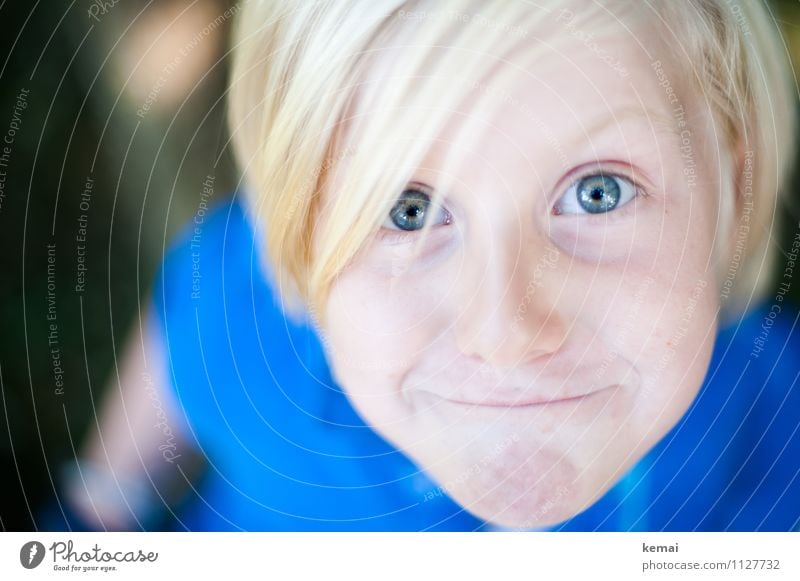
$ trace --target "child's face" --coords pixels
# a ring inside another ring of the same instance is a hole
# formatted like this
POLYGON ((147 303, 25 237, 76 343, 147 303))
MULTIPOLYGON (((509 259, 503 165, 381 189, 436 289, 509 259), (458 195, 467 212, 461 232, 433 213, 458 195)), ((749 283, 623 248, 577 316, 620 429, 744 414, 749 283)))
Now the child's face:
MULTIPOLYGON (((559 42, 504 88, 507 104, 497 109, 481 139, 471 144, 453 144, 454 126, 447 129, 412 179, 420 184, 430 183, 439 170, 446 150, 457 146, 464 157, 452 189, 444 193, 445 212, 427 208, 419 193, 407 193, 377 236, 333 283, 327 305, 326 344, 335 375, 367 422, 406 453, 466 509, 487 520, 515 527, 537 527, 559 522, 587 508, 672 427, 694 399, 707 369, 716 329, 717 297, 712 248, 717 222, 718 158, 699 102, 671 103, 663 82, 639 43, 643 38, 652 51, 652 31, 609 25, 587 42, 588 31, 568 26, 568 14, 554 14, 545 27, 559 42), (434 226, 419 255, 413 249, 423 217, 434 226), (686 127, 680 127, 679 104, 685 108, 686 127)), ((664 68, 667 80, 677 89, 680 71, 664 68)))

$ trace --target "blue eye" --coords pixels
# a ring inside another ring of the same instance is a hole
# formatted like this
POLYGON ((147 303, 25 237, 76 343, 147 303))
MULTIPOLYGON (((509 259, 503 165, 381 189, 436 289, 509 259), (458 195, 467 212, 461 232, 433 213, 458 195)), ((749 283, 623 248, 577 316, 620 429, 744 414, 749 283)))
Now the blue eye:
POLYGON ((623 178, 602 174, 596 174, 582 178, 568 189, 564 196, 559 200, 554 209, 554 214, 597 214, 610 212, 627 203, 636 196, 635 186, 629 181, 623 178))
POLYGON ((429 214, 436 214, 437 224, 449 224, 451 215, 443 208, 436 208, 432 206, 429 196, 423 192, 414 189, 410 189, 403 192, 400 197, 391 209, 383 226, 390 229, 397 229, 407 231, 421 230, 429 219, 429 214))

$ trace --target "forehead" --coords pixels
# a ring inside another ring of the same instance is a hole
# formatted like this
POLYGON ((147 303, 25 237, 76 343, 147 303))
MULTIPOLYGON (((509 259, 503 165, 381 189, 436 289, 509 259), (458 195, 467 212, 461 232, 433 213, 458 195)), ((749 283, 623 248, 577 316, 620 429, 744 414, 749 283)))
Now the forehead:
POLYGON ((577 15, 579 3, 570 3, 567 8, 552 9, 533 26, 507 54, 485 54, 480 57, 494 60, 482 76, 465 83, 466 92, 431 149, 424 165, 442 167, 444 151, 452 153, 454 148, 489 154, 515 164, 545 160, 553 167, 565 169, 577 158, 608 156, 626 159, 633 152, 657 151, 661 138, 675 133, 675 104, 663 83, 664 75, 673 76, 668 82, 677 86, 680 81, 664 63, 660 69, 655 65, 664 56, 647 21, 635 9, 619 14, 596 9, 577 15), (473 133, 465 132, 464 125, 473 122, 473 133), (646 47, 642 42, 643 37, 649 39, 646 47))
MULTIPOLYGON (((405 172, 446 174, 489 181, 503 175, 515 176, 533 169, 543 185, 553 185, 554 175, 575 167, 576 162, 613 158, 627 162, 633 154, 657 160, 664 146, 677 144, 674 106, 657 71, 663 74, 676 94, 682 80, 667 64, 667 52, 662 49, 651 8, 628 2, 551 2, 544 7, 522 2, 490 3, 498 19, 481 21, 473 16, 466 24, 453 17, 451 12, 425 12, 395 24, 394 34, 372 48, 342 126, 342 140, 336 144, 363 164, 384 167, 386 159, 405 172), (408 153, 410 143, 419 144, 425 152, 420 159, 408 153), (526 7, 514 14, 505 6, 526 7), (391 101, 392 94, 402 94, 401 101, 391 101), (417 58, 418 68, 404 66, 417 58), (441 26, 433 35, 427 28, 441 26), (658 71, 653 63, 664 62, 658 71)), ((653 161, 649 178, 660 179, 660 167, 653 161)), ((332 177, 335 192, 348 170, 332 177)), ((347 155, 342 168, 356 167, 347 155)), ((390 197, 394 187, 381 189, 390 197)))

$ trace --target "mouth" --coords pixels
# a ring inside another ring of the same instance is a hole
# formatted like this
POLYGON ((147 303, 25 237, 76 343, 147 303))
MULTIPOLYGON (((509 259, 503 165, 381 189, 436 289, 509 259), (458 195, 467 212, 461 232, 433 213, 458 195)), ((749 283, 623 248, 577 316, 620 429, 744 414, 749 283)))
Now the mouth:
POLYGON ((463 399, 433 395, 440 401, 465 407, 504 409, 510 409, 527 408, 532 409, 561 404, 576 404, 590 399, 601 394, 606 394, 620 386, 616 384, 581 394, 564 397, 540 398, 521 397, 513 398, 504 398, 488 397, 481 399, 463 399))

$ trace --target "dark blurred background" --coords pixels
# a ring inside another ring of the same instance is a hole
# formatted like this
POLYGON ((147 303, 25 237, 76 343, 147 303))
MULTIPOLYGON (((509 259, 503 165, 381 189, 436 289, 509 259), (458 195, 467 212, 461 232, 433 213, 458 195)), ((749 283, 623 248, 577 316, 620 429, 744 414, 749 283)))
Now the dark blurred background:
MULTIPOLYGON (((127 335, 140 313, 165 245, 197 208, 206 176, 213 174, 217 198, 234 189, 238 181, 227 144, 223 97, 227 71, 227 48, 233 0, 118 0, 44 1, 0 0, 0 138, 11 134, 11 144, 0 143, 0 473, 0 530, 32 530, 50 527, 44 515, 59 511, 58 484, 90 426, 127 335)), ((773 5, 797 67, 800 62, 800 3, 774 0, 773 5)), ((781 208, 780 248, 788 248, 800 221, 800 196, 794 191, 781 208)), ((791 294, 800 301, 800 285, 792 285, 791 294)))
POLYGON ((214 0, 20 1, 0 1, 0 140, 12 131, 7 160, 0 173, 0 237, 0 476, 0 530, 31 530, 42 527, 42 508, 55 499, 58 482, 91 424, 114 365, 151 284, 165 243, 196 210, 206 176, 214 175, 216 197, 235 188, 235 175, 226 144, 223 96, 227 71, 226 54, 233 2, 214 0))

